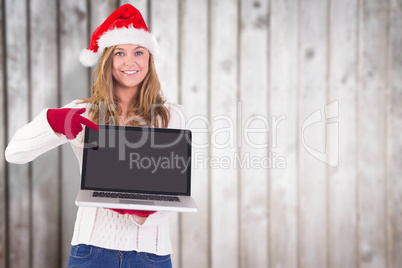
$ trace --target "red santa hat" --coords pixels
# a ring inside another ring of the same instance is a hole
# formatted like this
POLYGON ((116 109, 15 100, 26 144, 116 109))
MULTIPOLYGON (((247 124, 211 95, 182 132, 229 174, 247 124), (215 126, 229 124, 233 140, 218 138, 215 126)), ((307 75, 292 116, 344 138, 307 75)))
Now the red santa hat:
POLYGON ((137 44, 146 48, 147 48, 154 58, 156 58, 158 53, 158 46, 154 36, 150 33, 144 20, 140 12, 136 8, 129 4, 124 4, 117 9, 93 32, 89 47, 86 49, 82 50, 79 56, 80 61, 83 65, 88 67, 96 65, 96 64, 105 48, 112 46, 124 44, 137 44))

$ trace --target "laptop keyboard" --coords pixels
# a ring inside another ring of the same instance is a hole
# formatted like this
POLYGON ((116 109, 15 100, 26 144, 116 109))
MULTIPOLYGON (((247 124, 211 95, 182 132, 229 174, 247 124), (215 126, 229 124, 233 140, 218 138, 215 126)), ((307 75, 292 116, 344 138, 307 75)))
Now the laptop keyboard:
POLYGON ((148 194, 144 194, 124 193, 120 193, 100 192, 96 191, 94 192, 93 193, 93 197, 98 197, 115 198, 144 200, 161 201, 167 201, 180 202, 180 199, 176 196, 156 195, 148 194))

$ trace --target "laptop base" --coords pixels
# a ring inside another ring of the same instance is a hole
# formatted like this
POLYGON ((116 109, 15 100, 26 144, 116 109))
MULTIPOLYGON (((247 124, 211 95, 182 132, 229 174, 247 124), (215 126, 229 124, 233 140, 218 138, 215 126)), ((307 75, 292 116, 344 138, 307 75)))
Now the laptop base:
POLYGON ((93 198, 93 190, 80 190, 76 199, 75 203, 77 206, 94 207, 98 207, 118 209, 139 210, 165 211, 180 212, 197 212, 197 206, 193 200, 190 196, 178 196, 181 202, 167 201, 141 200, 134 199, 116 198, 99 197, 93 198))

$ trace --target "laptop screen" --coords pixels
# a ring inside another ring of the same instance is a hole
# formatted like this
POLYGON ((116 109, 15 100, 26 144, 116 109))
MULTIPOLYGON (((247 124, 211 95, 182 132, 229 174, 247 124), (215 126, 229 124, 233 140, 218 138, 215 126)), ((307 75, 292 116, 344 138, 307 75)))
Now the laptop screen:
POLYGON ((85 132, 81 189, 140 193, 190 195, 191 167, 191 130, 122 126, 100 125, 98 132, 86 127, 85 132))

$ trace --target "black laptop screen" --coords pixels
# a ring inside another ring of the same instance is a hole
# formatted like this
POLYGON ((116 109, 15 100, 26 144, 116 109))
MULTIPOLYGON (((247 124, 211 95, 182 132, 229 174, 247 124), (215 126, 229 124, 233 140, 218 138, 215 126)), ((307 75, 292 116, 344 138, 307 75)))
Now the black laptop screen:
POLYGON ((100 125, 100 129, 96 131, 86 128, 84 145, 81 189, 144 193, 190 195, 191 159, 191 132, 187 130, 118 126, 100 125))

